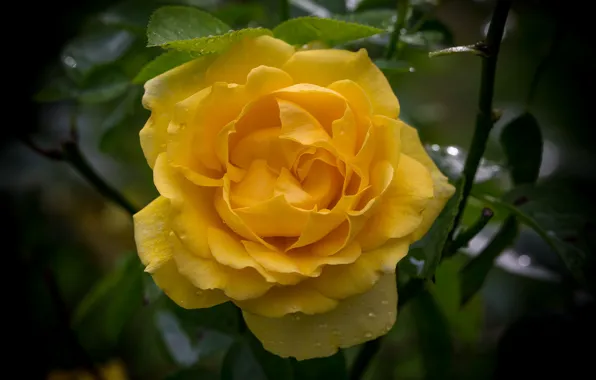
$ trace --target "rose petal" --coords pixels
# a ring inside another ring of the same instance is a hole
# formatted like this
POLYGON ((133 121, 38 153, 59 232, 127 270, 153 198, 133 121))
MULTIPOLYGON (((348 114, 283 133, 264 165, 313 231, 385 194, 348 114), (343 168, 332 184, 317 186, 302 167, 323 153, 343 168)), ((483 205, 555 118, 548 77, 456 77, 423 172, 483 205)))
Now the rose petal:
POLYGON ((218 55, 207 71, 206 76, 207 80, 212 83, 219 81, 242 84, 246 82, 248 73, 253 69, 262 65, 267 66, 281 68, 294 52, 294 48, 281 40, 273 38, 269 36, 261 36, 256 38, 246 38, 239 42, 222 54, 218 55))
POLYGON ((169 227, 170 207, 170 201, 166 198, 161 196, 157 198, 140 211, 133 216, 135 239, 140 260, 146 266, 145 271, 151 273, 155 272, 159 268, 165 263, 171 259, 172 251, 168 239, 168 235, 171 230, 169 227))
POLYGON ((179 272, 184 276, 195 286, 200 289, 206 290, 211 289, 219 289, 223 291, 225 295, 234 300, 246 300, 260 297, 268 291, 273 285, 265 280, 254 268, 234 269, 220 264, 212 259, 205 259, 198 256, 194 255, 183 247, 177 239, 173 236, 172 241, 174 252, 174 258, 179 272))
POLYGON ((229 301, 229 299, 222 291, 217 289, 211 290, 202 290, 197 288, 185 277, 181 275, 178 271, 174 260, 170 260, 154 272, 152 276, 157 286, 162 289, 165 294, 180 306, 187 309, 204 308, 211 307, 229 301))
POLYGON ((325 314, 307 315, 299 313, 278 318, 269 318, 253 314, 249 312, 242 312, 249 328, 262 343, 267 350, 283 357, 294 357, 299 360, 330 356, 342 348, 350 347, 371 340, 388 332, 395 322, 397 307, 397 293, 395 285, 395 275, 391 273, 383 276, 369 292, 342 301, 336 308, 325 314))
POLYGON ((317 142, 326 142, 330 141, 330 137, 316 118, 303 108, 289 101, 278 99, 278 105, 280 110, 281 128, 280 138, 292 140, 306 146, 311 145, 317 142))
POLYGON ((365 49, 355 52, 351 52, 343 50, 329 49, 325 50, 319 50, 299 51, 290 58, 282 68, 286 72, 291 75, 295 83, 309 83, 325 87, 336 81, 347 79, 354 81, 367 93, 373 108, 373 113, 384 115, 391 118, 396 118, 399 113, 399 104, 387 80, 380 70, 370 60, 365 49))
MULTIPOLYGON (((380 198, 378 208, 380 212, 374 213, 358 236, 358 240, 366 251, 379 246, 389 239, 403 237, 415 231, 422 221, 422 213, 429 204, 433 196, 433 183, 430 174, 423 165, 406 155, 402 154, 397 168, 388 187, 380 198)), ((392 168, 388 162, 384 169, 392 168)))
POLYGON ((455 188, 449 183, 447 178, 440 171, 426 152, 419 138, 417 130, 404 123, 400 119, 401 128, 402 152, 422 164, 430 173, 433 183, 434 193, 434 197, 427 205, 422 214, 422 221, 417 229, 411 237, 414 241, 419 239, 426 234, 449 199, 455 191, 455 188))
POLYGON ((233 208, 242 207, 248 207, 268 200, 274 196, 274 190, 276 186, 277 176, 268 166, 265 160, 260 159, 253 161, 242 180, 238 184, 231 183, 230 196, 231 203, 233 208))
POLYGON ((274 318, 278 318, 288 314, 299 312, 306 314, 316 314, 328 312, 337 306, 337 301, 324 296, 312 288, 307 283, 303 282, 294 286, 274 287, 261 297, 244 301, 235 301, 236 304, 245 311, 264 317, 274 318))

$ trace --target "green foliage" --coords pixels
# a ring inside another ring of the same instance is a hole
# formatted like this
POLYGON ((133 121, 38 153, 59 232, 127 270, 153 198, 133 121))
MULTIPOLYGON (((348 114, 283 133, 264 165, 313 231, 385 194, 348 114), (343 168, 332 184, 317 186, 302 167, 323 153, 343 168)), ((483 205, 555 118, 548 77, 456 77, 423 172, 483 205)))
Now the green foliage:
POLYGON ((136 254, 131 253, 126 255, 116 269, 105 276, 90 290, 79 304, 73 314, 72 321, 73 328, 77 331, 85 345, 94 348, 114 347, 125 324, 136 310, 142 303, 142 270, 136 254))
POLYGON ((400 263, 400 267, 404 269, 410 276, 416 277, 429 278, 433 276, 436 269, 440 262, 447 239, 455 219, 461 199, 463 184, 463 179, 458 182, 455 194, 451 197, 431 228, 424 237, 413 245, 408 254, 400 263))
POLYGON ((480 290, 488 274, 493 267, 494 260, 509 246, 513 243, 518 233, 518 226, 514 217, 508 217, 505 221, 496 235, 491 240, 486 247, 465 266, 461 272, 461 303, 465 304, 480 290))
POLYGON ((338 20, 312 17, 301 17, 288 20, 278 25, 273 31, 275 37, 294 45, 300 45, 315 41, 321 41, 331 45, 335 45, 358 39, 369 37, 383 32, 382 29, 356 23, 338 20))
POLYGON ((450 378, 452 362, 453 348, 448 321, 432 295, 427 292, 423 292, 419 296, 412 300, 411 306, 415 319, 415 325, 418 336, 418 340, 422 354, 423 366, 425 373, 425 379, 429 380, 450 378))
POLYGON ((524 113, 505 125, 501 133, 500 138, 507 160, 507 164, 512 179, 515 184, 534 183, 538 178, 542 157, 543 141, 541 132, 537 120, 530 113, 524 113))
POLYGON ((51 102, 75 99, 83 103, 90 103, 90 104, 107 102, 116 98, 124 94, 128 88, 129 84, 129 80, 123 73, 113 70, 101 70, 92 73, 84 84, 79 85, 66 76, 58 76, 51 78, 47 84, 35 95, 34 100, 41 102, 51 102))
POLYGON ((172 42, 224 34, 230 29, 225 23, 208 13, 191 7, 173 6, 166 6, 155 11, 151 17, 147 29, 148 46, 168 46, 172 42))
POLYGON ((375 9, 354 13, 350 13, 343 15, 336 15, 335 18, 341 20, 370 26, 386 30, 390 29, 393 25, 398 14, 394 10, 382 9, 375 9))

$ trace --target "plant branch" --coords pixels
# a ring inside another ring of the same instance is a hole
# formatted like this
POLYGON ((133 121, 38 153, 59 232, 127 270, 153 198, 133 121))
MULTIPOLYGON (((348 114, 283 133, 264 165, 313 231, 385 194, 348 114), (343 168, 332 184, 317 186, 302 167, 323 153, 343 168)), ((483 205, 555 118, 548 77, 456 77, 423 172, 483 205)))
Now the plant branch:
POLYGON ((129 202, 122 194, 105 182, 105 180, 98 175, 83 155, 78 145, 75 141, 68 141, 63 144, 63 149, 64 159, 68 162, 105 197, 111 200, 126 210, 129 214, 133 215, 139 210, 129 202))
POLYGON ((409 6, 409 0, 397 0, 397 16, 387 49, 386 54, 386 59, 391 59, 394 55, 398 55, 401 50, 401 45, 400 36, 405 24, 407 11, 409 6))
POLYGON ((457 227, 461 218, 469 197, 480 162, 485 150, 489 134, 493 126, 492 106, 497 60, 508 14, 511 6, 511 0, 498 0, 494 10, 487 35, 484 45, 486 48, 487 56, 482 58, 481 83, 477 117, 476 118, 476 124, 469 152, 464 165, 463 176, 465 179, 462 192, 462 199, 450 235, 450 241, 454 231, 457 227))
POLYGON ((470 227, 464 231, 458 234, 451 244, 449 246, 448 255, 446 256, 451 256, 456 253, 459 249, 467 246, 471 239, 475 237, 488 223, 494 215, 493 211, 488 208, 484 208, 481 213, 481 215, 477 221, 470 227))

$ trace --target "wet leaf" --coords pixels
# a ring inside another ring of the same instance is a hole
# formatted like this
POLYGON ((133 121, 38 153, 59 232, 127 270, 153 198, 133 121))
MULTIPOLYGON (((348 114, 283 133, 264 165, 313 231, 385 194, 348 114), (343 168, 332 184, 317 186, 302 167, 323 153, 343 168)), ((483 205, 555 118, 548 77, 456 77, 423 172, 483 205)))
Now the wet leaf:
POLYGON ((540 128, 536 119, 530 113, 524 113, 514 119, 505 126, 502 131, 500 137, 500 141, 503 147, 511 177, 515 184, 534 183, 538 178, 540 168, 542 159, 543 140, 540 128))
POLYGON ((152 15, 147 28, 148 46, 170 46, 175 42, 223 34, 229 31, 230 27, 220 20, 208 13, 191 7, 177 6, 167 6, 158 9, 152 15))
POLYGON ((361 12, 351 13, 343 15, 338 15, 334 16, 335 19, 367 25, 381 29, 388 30, 392 28, 397 14, 395 10, 383 9, 375 9, 361 12))
POLYGON ((278 25, 273 31, 276 37, 294 45, 302 45, 314 41, 319 41, 334 45, 372 36, 383 32, 382 29, 377 28, 366 25, 338 20, 314 17, 299 17, 284 22, 278 25))

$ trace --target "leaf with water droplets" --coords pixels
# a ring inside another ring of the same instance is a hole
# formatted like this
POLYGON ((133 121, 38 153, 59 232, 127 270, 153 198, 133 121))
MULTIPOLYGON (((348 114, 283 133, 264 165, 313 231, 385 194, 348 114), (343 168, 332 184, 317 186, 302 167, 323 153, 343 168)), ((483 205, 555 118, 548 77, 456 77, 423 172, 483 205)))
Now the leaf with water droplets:
POLYGON ((384 9, 376 9, 374 10, 369 10, 362 12, 351 13, 343 15, 337 15, 333 17, 336 19, 356 23, 370 26, 386 30, 388 30, 392 28, 398 13, 394 10, 384 9))
POLYGON ((152 15, 147 28, 148 46, 168 46, 170 43, 182 40, 188 40, 210 36, 223 34, 230 30, 230 27, 220 20, 208 13, 192 7, 176 6, 166 6, 156 10, 152 15))
POLYGON ((161 46, 166 48, 170 48, 182 51, 192 52, 199 55, 218 53, 223 51, 233 44, 245 38, 253 38, 264 35, 271 35, 271 31, 264 28, 247 28, 230 32, 220 35, 216 35, 191 39, 174 41, 173 41, 161 46))
POLYGON ((322 41, 332 46, 363 38, 369 37, 383 32, 384 30, 366 25, 338 20, 332 19, 313 17, 299 17, 284 22, 278 25, 273 31, 275 37, 294 45, 302 45, 314 41, 322 41))

